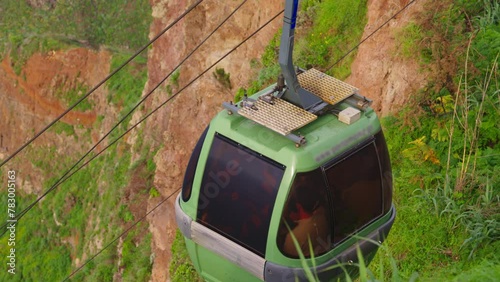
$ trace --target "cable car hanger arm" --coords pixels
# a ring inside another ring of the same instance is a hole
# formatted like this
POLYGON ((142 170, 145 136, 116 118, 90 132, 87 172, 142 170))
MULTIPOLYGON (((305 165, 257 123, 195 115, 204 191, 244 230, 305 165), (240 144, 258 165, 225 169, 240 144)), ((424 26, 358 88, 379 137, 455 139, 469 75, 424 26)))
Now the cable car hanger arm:
POLYGON ((293 57, 294 35, 297 15, 298 7, 298 0, 287 0, 285 4, 285 9, 279 56, 279 62, 287 87, 283 95, 283 99, 304 109, 308 110, 317 105, 322 103, 322 100, 315 95, 301 87, 300 83, 299 83, 293 63, 293 57))
POLYGON ((237 114, 262 125, 290 139, 298 146, 304 145, 306 141, 304 135, 294 133, 299 129, 315 120, 320 116, 333 112, 335 106, 341 102, 345 101, 349 104, 361 110, 369 106, 370 101, 358 94, 358 89, 344 82, 334 78, 314 69, 299 72, 293 65, 293 55, 294 37, 299 0, 285 0, 285 6, 279 56, 278 60, 282 73, 278 78, 277 84, 272 88, 265 89, 250 98, 245 94, 243 99, 238 105, 231 102, 224 102, 223 107, 227 109, 229 114, 237 114))

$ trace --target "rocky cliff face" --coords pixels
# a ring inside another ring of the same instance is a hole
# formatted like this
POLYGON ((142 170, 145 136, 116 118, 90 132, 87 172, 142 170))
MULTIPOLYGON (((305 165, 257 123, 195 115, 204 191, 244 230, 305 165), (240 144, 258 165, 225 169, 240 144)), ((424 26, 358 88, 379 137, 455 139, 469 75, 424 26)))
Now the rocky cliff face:
MULTIPOLYGON (((145 135, 150 136, 157 145, 161 144, 162 148, 157 154, 154 159, 157 166, 155 178, 155 186, 165 198, 181 186, 183 174, 192 149, 201 133, 215 114, 222 109, 222 102, 232 100, 237 87, 247 84, 251 78, 250 59, 259 58, 265 47, 281 25, 282 19, 278 18, 271 24, 221 62, 215 67, 224 69, 229 74, 233 89, 229 89, 217 81, 213 74, 215 68, 209 71, 164 107, 144 125, 145 135)), ((167 74, 228 15, 239 5, 240 1, 227 1, 213 0, 205 1, 155 44, 149 54, 148 67, 149 79, 144 92, 149 91, 167 74)), ((180 74, 177 87, 173 82, 167 81, 171 86, 174 93, 188 83, 206 68, 216 61, 277 13, 283 8, 283 1, 274 0, 270 1, 249 1, 187 61, 178 70, 180 74)), ((152 277, 154 281, 163 281, 168 278, 168 263, 170 256, 170 247, 175 235, 175 224, 173 199, 148 218, 153 236, 155 259, 152 277)), ((152 1, 154 21, 151 27, 151 36, 157 33, 195 1, 175 0, 152 1)), ((151 109, 169 97, 164 87, 147 103, 146 109, 151 109)), ((157 204, 151 200, 150 206, 157 204)))
MULTIPOLYGON (((0 160, 12 154, 20 146, 25 143, 67 109, 70 104, 59 95, 79 85, 83 88, 89 88, 95 85, 109 73, 110 54, 105 51, 97 52, 81 48, 65 51, 53 51, 46 54, 36 54, 27 60, 23 67, 17 73, 7 55, 0 64, 0 160)), ((40 193, 45 174, 40 172, 40 168, 33 165, 29 158, 50 158, 49 150, 57 148, 57 152, 61 155, 69 155, 75 153, 81 153, 86 150, 91 141, 96 142, 99 136, 110 124, 102 125, 101 132, 96 129, 89 139, 81 139, 77 142, 74 137, 83 135, 94 126, 98 115, 107 114, 112 120, 115 115, 114 110, 107 107, 106 90, 101 88, 88 98, 94 106, 91 110, 75 110, 68 113, 62 120, 66 124, 74 126, 75 136, 60 134, 53 130, 49 130, 34 142, 34 146, 30 146, 26 149, 29 153, 21 152, 20 156, 12 161, 10 165, 18 170, 20 177, 20 187, 27 193, 40 193)), ((84 91, 80 91, 77 95, 82 95, 84 91)))
MULTIPOLYGON (((398 54, 400 47, 395 34, 410 22, 415 20, 415 16, 423 10, 425 1, 418 1, 411 5, 359 47, 356 58, 351 67, 352 73, 347 82, 359 88, 362 95, 366 96, 374 101, 372 107, 378 112, 383 115, 396 112, 409 101, 409 95, 425 85, 428 74, 421 72, 419 64, 416 60, 403 59, 398 54)), ((368 0, 368 20, 362 38, 366 38, 388 19, 411 1, 407 0, 399 0, 395 1, 383 0, 368 0)))

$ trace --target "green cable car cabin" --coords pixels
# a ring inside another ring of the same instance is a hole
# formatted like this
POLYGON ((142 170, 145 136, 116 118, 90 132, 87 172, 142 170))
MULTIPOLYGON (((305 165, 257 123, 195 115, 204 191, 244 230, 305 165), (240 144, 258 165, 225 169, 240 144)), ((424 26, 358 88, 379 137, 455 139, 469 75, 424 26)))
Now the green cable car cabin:
POLYGON ((307 71, 293 68, 291 54, 298 1, 287 1, 279 58, 283 76, 277 83, 236 104, 224 103, 225 109, 213 119, 196 144, 187 166, 182 190, 176 200, 176 217, 179 228, 184 236, 188 252, 197 271, 207 281, 302 281, 307 279, 300 258, 301 253, 311 268, 321 281, 331 281, 344 274, 344 269, 337 264, 350 265, 358 262, 357 247, 368 263, 375 254, 379 244, 386 238, 394 221, 396 212, 392 202, 392 176, 389 155, 378 117, 370 106, 371 101, 360 95, 355 87, 313 69, 307 71))

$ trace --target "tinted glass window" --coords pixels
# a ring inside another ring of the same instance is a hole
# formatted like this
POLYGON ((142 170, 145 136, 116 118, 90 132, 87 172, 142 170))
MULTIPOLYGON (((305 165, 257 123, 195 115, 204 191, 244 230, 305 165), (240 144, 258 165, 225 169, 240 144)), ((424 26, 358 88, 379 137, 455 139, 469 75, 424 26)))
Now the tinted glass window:
POLYGON ((199 157, 202 147, 204 141, 208 130, 208 126, 202 134, 199 139, 193 150, 192 154, 188 163, 184 177, 182 189, 182 201, 188 201, 191 195, 193 180, 194 180, 195 172, 198 162, 199 157))
POLYGON ((380 167, 374 142, 372 142, 361 149, 349 155, 326 169, 325 171, 333 203, 334 235, 333 239, 334 243, 338 243, 354 232, 372 221, 382 215, 382 192, 380 167))
POLYGON ((285 167, 262 156, 220 135, 216 135, 212 144, 203 176, 198 207, 197 220, 202 224, 216 231, 237 242, 258 254, 264 256, 266 247, 268 230, 278 188, 282 178, 285 167))
POLYGON ((299 257, 298 248, 295 247, 293 236, 299 245, 301 251, 306 258, 311 256, 309 241, 315 256, 325 253, 331 248, 331 221, 329 217, 330 212, 328 204, 326 188, 323 175, 320 169, 314 171, 305 173, 298 173, 293 183, 284 208, 278 234, 277 244, 282 253, 289 257, 299 257))

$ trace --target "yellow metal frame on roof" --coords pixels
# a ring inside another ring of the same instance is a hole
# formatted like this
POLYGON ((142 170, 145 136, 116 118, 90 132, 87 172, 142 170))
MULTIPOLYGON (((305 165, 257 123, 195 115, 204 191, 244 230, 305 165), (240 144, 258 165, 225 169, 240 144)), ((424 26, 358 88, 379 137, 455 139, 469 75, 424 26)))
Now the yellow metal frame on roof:
MULTIPOLYGON (((243 107, 238 110, 238 114, 262 125, 276 132, 285 136, 317 119, 317 116, 280 98, 273 98, 273 104, 259 99, 255 101, 251 107, 243 107)), ((301 87, 312 93, 328 103, 334 105, 357 93, 358 89, 344 82, 323 73, 315 69, 311 69, 302 73, 297 76, 301 87)))
POLYGON ((297 76, 299 82, 302 88, 314 94, 326 102, 330 104, 334 105, 353 95, 354 94, 358 93, 358 89, 351 85, 312 68, 302 73, 297 76))
POLYGON ((285 136, 289 134, 293 131, 308 124, 316 119, 317 116, 279 98, 273 98, 273 104, 271 104, 261 100, 256 101, 253 108, 249 107, 241 108, 238 112, 239 114, 264 126, 285 136))

